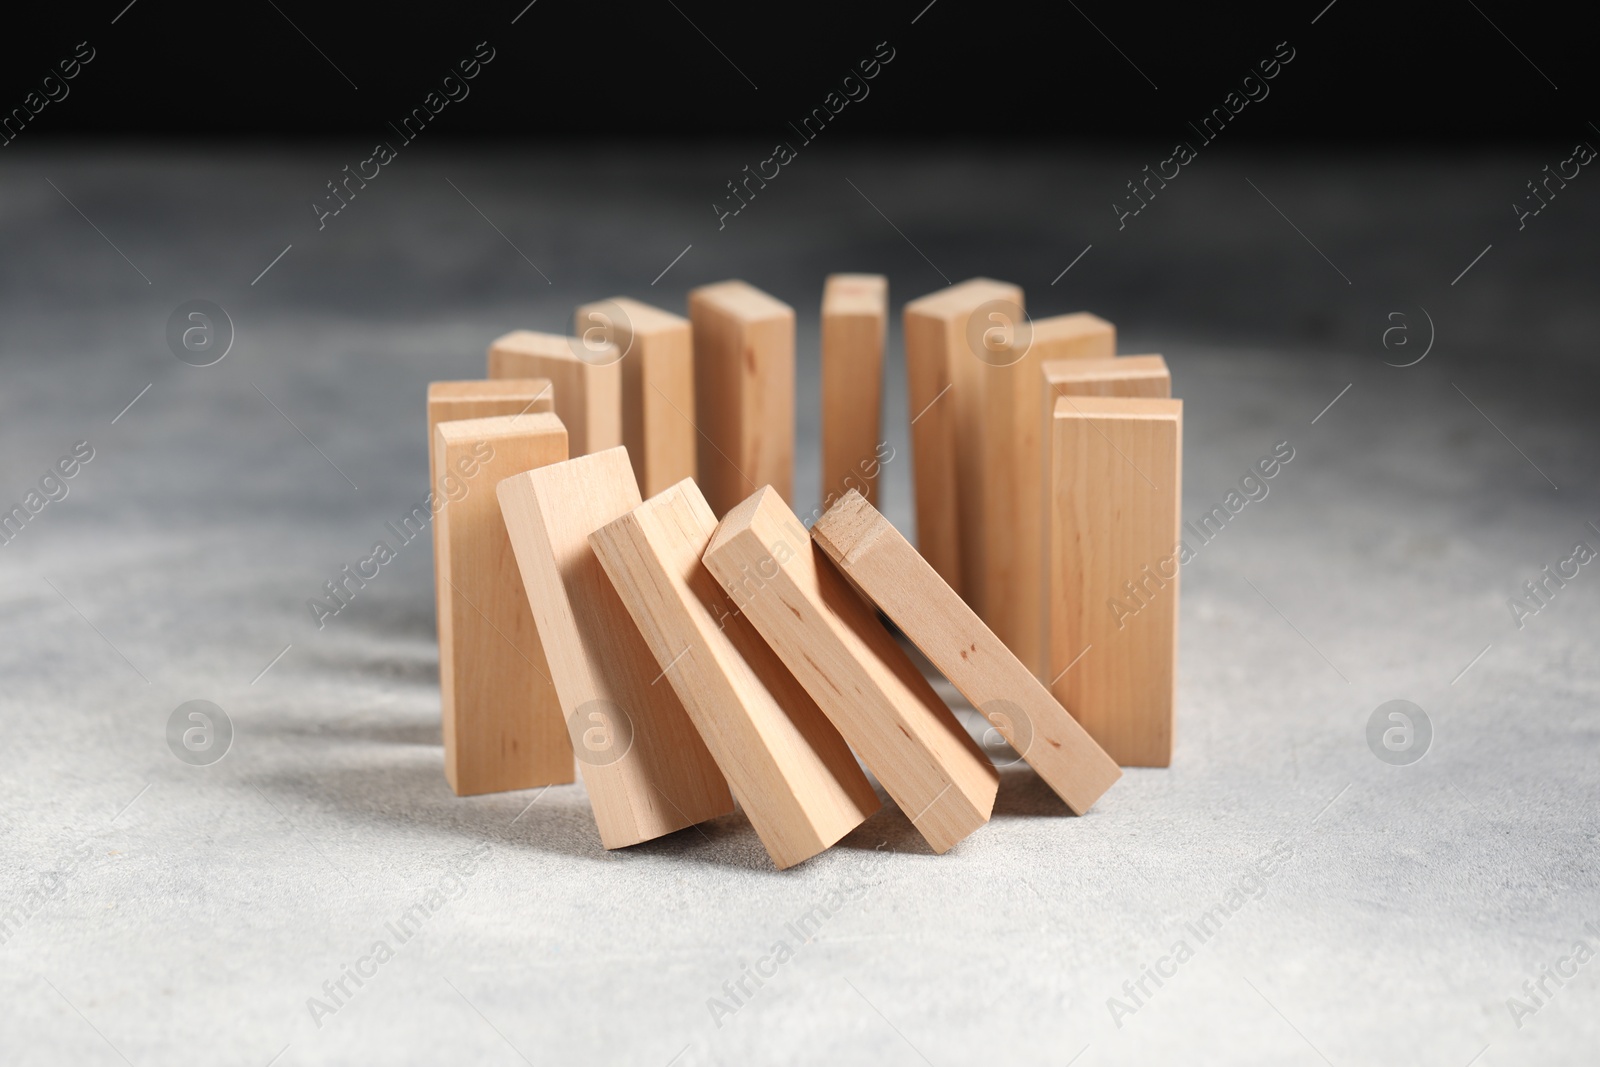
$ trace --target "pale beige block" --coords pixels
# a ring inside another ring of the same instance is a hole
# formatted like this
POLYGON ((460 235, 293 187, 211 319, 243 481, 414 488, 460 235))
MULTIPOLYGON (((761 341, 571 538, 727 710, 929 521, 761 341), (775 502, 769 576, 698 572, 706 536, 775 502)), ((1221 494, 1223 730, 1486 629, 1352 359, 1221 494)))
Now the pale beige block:
POLYGON ((821 316, 822 492, 824 507, 853 487, 876 504, 882 441, 883 362, 888 310, 887 278, 874 274, 833 274, 825 282, 821 316))
POLYGON ((622 444, 622 378, 619 350, 605 342, 586 346, 582 339, 518 329, 499 338, 488 349, 488 378, 547 378, 553 382, 555 411, 568 428, 571 456, 586 455, 622 444))

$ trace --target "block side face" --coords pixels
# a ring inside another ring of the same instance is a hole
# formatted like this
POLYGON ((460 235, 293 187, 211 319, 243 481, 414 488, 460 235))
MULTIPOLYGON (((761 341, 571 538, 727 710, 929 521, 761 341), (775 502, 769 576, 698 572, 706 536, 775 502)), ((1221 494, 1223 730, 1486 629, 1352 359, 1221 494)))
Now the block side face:
POLYGON ((692 335, 688 320, 674 317, 676 324, 639 336, 635 340, 641 399, 638 404, 642 424, 637 432, 644 449, 644 473, 640 482, 644 496, 653 496, 685 478, 697 476, 697 442, 692 335))
POLYGON ((912 412, 911 430, 917 546, 941 577, 959 593, 964 589, 960 538, 958 478, 956 464, 956 424, 953 403, 949 403, 954 384, 949 368, 948 331, 943 318, 907 306, 904 316, 904 337, 909 405, 912 412))
POLYGON ((872 502, 877 501, 879 448, 882 441, 883 361, 887 322, 886 284, 872 286, 878 295, 861 298, 837 297, 831 283, 824 300, 821 333, 822 421, 821 429, 823 496, 825 503, 855 487, 872 502))

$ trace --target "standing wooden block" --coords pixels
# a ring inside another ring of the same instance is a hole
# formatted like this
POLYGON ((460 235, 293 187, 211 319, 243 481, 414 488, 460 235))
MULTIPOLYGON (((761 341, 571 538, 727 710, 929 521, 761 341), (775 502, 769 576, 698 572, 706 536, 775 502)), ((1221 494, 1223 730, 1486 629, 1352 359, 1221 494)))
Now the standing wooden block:
POLYGON ((903 537, 898 530, 858 494, 851 493, 821 517, 812 528, 813 537, 847 578, 885 613, 1075 812, 1082 815, 1122 774, 1114 762, 903 537))
POLYGON ((573 751, 493 488, 505 477, 567 458, 567 433, 555 414, 543 413, 439 422, 434 435, 436 469, 460 474, 464 488, 437 516, 441 702, 446 776, 458 796, 573 782, 573 751))
POLYGON ((643 495, 652 496, 685 478, 695 477, 697 441, 692 344, 689 320, 624 296, 584 305, 576 310, 575 332, 589 349, 610 342, 621 353, 622 437, 643 495))
POLYGON ((733 811, 733 799, 725 781, 670 685, 651 685, 660 669, 587 542, 588 534, 639 506, 640 497, 626 450, 619 448, 531 470, 499 482, 498 497, 604 847, 618 849, 733 811))
POLYGON ((730 512, 717 529, 702 559, 742 611, 938 854, 946 851, 989 819, 998 785, 998 774, 962 726, 867 606, 814 546, 804 525, 770 487, 764 487, 730 512))
POLYGON ((589 454, 622 444, 622 400, 620 350, 606 342, 587 345, 579 338, 521 330, 506 334, 493 342, 488 351, 488 378, 549 378, 554 385, 555 411, 567 428, 572 456, 589 454))
POLYGON ((822 416, 822 494, 825 507, 853 487, 875 504, 877 500, 884 352, 888 308, 887 278, 873 274, 837 274, 827 277, 822 304, 821 349, 822 416))
POLYGON ((1138 766, 1169 766, 1172 754, 1176 679, 1180 543, 1182 403, 1174 399, 1061 396, 1053 409, 1049 546, 1050 658, 1059 672, 1051 690, 1119 764, 1138 766))
POLYGON ((824 850, 879 809, 879 801, 842 738, 774 653, 733 605, 701 560, 717 521, 693 482, 686 480, 591 534, 589 541, 661 668, 660 676, 672 685, 777 867, 786 868, 824 850))
POLYGON ((1021 309, 1024 296, 1019 286, 977 277, 915 300, 905 306, 904 328, 914 468, 917 546, 934 569, 958 594, 974 597, 982 558, 981 546, 963 543, 963 513, 975 505, 963 495, 979 476, 976 452, 963 447, 963 428, 969 436, 980 415, 981 362, 968 343, 973 315, 998 302, 1021 309))
POLYGON ((795 321, 792 307, 741 281, 728 281, 693 289, 688 300, 693 333, 696 418, 699 426, 698 482, 715 514, 721 516, 761 485, 772 484, 787 501, 792 501, 795 383, 795 321))

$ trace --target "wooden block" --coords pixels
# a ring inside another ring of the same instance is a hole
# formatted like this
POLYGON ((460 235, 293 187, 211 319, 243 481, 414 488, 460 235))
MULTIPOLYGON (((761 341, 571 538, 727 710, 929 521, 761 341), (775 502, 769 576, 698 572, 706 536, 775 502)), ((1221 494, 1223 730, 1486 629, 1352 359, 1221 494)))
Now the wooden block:
POLYGON ((571 456, 586 455, 622 444, 622 418, 620 350, 605 342, 589 347, 579 338, 521 330, 499 337, 488 349, 488 378, 549 378, 554 385, 554 410, 568 429, 571 456))
POLYGON ((978 277, 914 300, 903 310, 914 469, 917 547, 939 575, 962 596, 976 595, 976 574, 982 559, 981 546, 963 544, 963 511, 973 504, 963 498, 963 487, 973 485, 979 475, 976 452, 963 449, 963 429, 969 435, 978 420, 982 364, 969 346, 969 329, 974 313, 999 300, 1021 309, 1024 297, 1019 286, 978 277))
POLYGON ((887 278, 873 274, 837 274, 827 277, 823 296, 821 333, 822 453, 822 494, 825 507, 854 487, 876 505, 878 495, 884 348, 888 309, 887 278))
POLYGON ((772 485, 792 504, 795 374, 795 321, 792 307, 741 281, 727 281, 694 289, 688 298, 694 345, 695 404, 698 427, 698 482, 715 514, 721 516, 761 485, 772 485))
POLYGON ((683 479, 696 476, 697 439, 692 346, 689 320, 624 296, 581 306, 576 313, 575 332, 588 348, 609 341, 621 353, 622 437, 643 495, 652 496, 683 479))
POLYGON ((459 474, 463 490, 437 515, 440 674, 446 777, 458 796, 573 782, 573 751, 493 488, 504 477, 566 459, 567 433, 555 414, 540 413, 442 422, 435 428, 434 449, 437 470, 459 474))
POLYGON ((903 537, 877 510, 853 492, 822 516, 812 528, 813 537, 845 576, 887 615, 1066 803, 1074 813, 1083 814, 1122 775, 1116 764, 903 537))
POLYGON ((976 539, 984 545, 979 613, 1014 653, 1037 674, 1043 672, 1044 650, 1041 622, 1043 574, 1040 569, 1044 506, 1036 488, 1044 483, 1043 436, 1039 413, 1043 388, 1040 366, 1044 361, 1112 357, 1115 353, 1115 330, 1112 324, 1089 313, 1079 313, 1026 321, 996 344, 991 363, 983 367, 985 416, 978 427, 979 440, 973 445, 981 459, 983 474, 980 484, 963 493, 968 505, 962 514, 983 529, 976 539))
POLYGON ((997 771, 872 612, 816 548, 803 524, 770 487, 764 487, 730 512, 717 529, 702 559, 742 611, 938 854, 946 851, 989 819, 998 785, 997 771))
POLYGON ((589 541, 661 668, 660 676, 672 685, 777 867, 786 868, 826 849, 877 810, 880 802, 842 738, 774 653, 733 605, 700 560, 716 527, 715 516, 693 482, 686 480, 591 534, 589 541))
POLYGON ((1053 411, 1049 547, 1050 660, 1057 673, 1051 690, 1116 761, 1125 766, 1169 766, 1172 752, 1176 680, 1180 535, 1182 402, 1171 399, 1086 396, 1060 396, 1053 411))
POLYGON ((644 841, 732 811, 734 798, 671 686, 650 684, 660 669, 587 542, 588 534, 634 509, 641 501, 626 450, 618 448, 521 473, 498 483, 499 501, 603 844, 608 850, 644 841))

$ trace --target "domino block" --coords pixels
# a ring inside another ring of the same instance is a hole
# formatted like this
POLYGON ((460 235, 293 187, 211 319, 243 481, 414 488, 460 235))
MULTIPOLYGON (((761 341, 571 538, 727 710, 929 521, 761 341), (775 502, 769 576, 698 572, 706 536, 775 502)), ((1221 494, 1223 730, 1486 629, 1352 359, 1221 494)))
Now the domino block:
POLYGON ((857 493, 849 493, 813 525, 812 536, 845 577, 892 620, 1077 815, 1085 813, 1122 774, 1111 758, 902 536, 899 531, 857 493))
POLYGON ((434 437, 435 468, 460 474, 465 490, 440 511, 435 521, 439 564, 436 579, 439 615, 441 701, 446 777, 458 796, 573 782, 573 751, 493 488, 501 478, 568 458, 566 430, 551 412, 439 422, 434 437))
POLYGON ((802 523, 770 487, 764 487, 731 511, 717 529, 702 559, 748 619, 938 854, 946 851, 989 819, 998 785, 996 770, 895 641, 814 544, 802 523))
MULTIPOLYGON (((1004 301, 1021 309, 1024 296, 1019 286, 977 277, 914 300, 903 311, 914 470, 917 544, 923 555, 949 586, 969 599, 977 596, 983 546, 965 542, 963 515, 974 503, 963 496, 963 488, 977 484, 980 473, 977 454, 962 443, 972 440, 980 416, 981 362, 969 345, 968 329, 974 314, 991 302, 1004 301)), ((965 526, 975 525, 969 515, 965 526)))
POLYGON ((1049 550, 1050 659, 1057 672, 1051 690, 1116 761, 1125 766, 1169 766, 1172 752, 1176 681, 1180 533, 1182 409, 1180 400, 1139 397, 1060 396, 1053 410, 1049 550))
POLYGON ((586 455, 622 444, 622 400, 620 351, 606 341, 587 346, 583 339, 522 330, 506 334, 493 342, 488 351, 488 377, 492 379, 511 378, 548 378, 554 384, 554 410, 568 429, 571 456, 586 455))
POLYGON ((875 504, 878 498, 878 463, 880 456, 884 348, 888 309, 887 278, 873 274, 837 274, 827 277, 822 304, 821 349, 822 417, 821 435, 823 501, 827 503, 854 487, 875 504))
POLYGON ((696 476, 697 441, 692 342, 688 319, 623 296, 578 307, 574 331, 587 346, 609 340, 620 352, 622 400, 622 443, 626 448, 643 495, 652 496, 683 479, 696 476))
POLYGON ((694 289, 688 298, 694 345, 695 404, 698 429, 698 482, 715 514, 721 516, 761 485, 773 485, 786 500, 792 502, 795 376, 795 321, 792 307, 741 281, 727 281, 694 289))
POLYGON ((693 482, 686 480, 590 534, 589 542, 660 666, 662 679, 674 688, 776 866, 785 869, 829 847, 878 809, 879 801, 847 746, 817 706, 745 618, 737 613, 701 558, 716 528, 716 518, 693 482))
POLYGON ((587 542, 589 533, 637 508, 641 501, 627 452, 617 448, 518 474, 500 482, 496 492, 604 847, 609 849, 632 845, 732 811, 733 799, 726 782, 670 685, 653 685, 658 665, 587 542))

